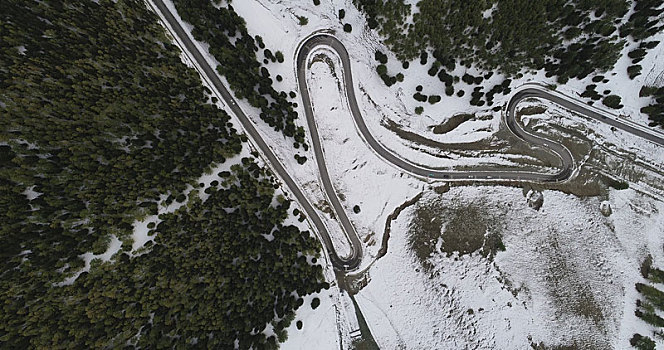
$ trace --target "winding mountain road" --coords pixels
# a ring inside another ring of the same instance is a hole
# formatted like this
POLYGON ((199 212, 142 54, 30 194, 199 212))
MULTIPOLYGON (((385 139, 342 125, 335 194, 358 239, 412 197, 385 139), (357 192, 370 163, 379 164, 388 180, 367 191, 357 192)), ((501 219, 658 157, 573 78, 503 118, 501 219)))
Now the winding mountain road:
POLYGON ((545 99, 560 105, 568 109, 619 128, 658 144, 664 145, 664 134, 621 120, 617 117, 591 108, 582 102, 564 96, 534 84, 519 90, 512 96, 503 115, 505 124, 512 133, 526 142, 556 155, 561 161, 560 171, 553 174, 536 173, 516 169, 512 170, 455 171, 441 170, 412 163, 389 151, 373 137, 362 116, 356 99, 349 55, 344 46, 336 37, 326 33, 320 33, 307 38, 300 46, 296 59, 298 84, 303 101, 308 125, 311 131, 316 159, 323 160, 323 155, 316 129, 316 125, 305 76, 309 54, 321 46, 329 48, 336 52, 341 60, 343 72, 343 82, 352 116, 360 134, 372 149, 385 160, 402 170, 422 177, 451 180, 507 180, 530 181, 543 183, 564 181, 572 177, 575 167, 574 160, 569 150, 561 144, 527 132, 517 122, 516 107, 524 99, 534 97, 545 99))
MULTIPOLYGON (((226 89, 218 75, 210 65, 162 0, 152 0, 153 8, 168 24, 167 28, 179 43, 184 52, 195 65, 201 76, 211 84, 230 109, 237 117, 246 132, 260 150, 269 165, 281 180, 285 183, 317 230, 329 254, 330 261, 335 268, 345 271, 353 270, 359 266, 362 256, 362 245, 354 228, 340 204, 337 196, 330 182, 324 163, 325 176, 323 180, 327 185, 325 189, 329 198, 332 202, 338 217, 351 245, 351 254, 347 257, 340 257, 334 247, 327 228, 312 205, 300 189, 299 185, 295 182, 258 132, 251 121, 241 109, 230 92, 226 89)), ((319 160, 319 171, 321 162, 319 160)))
POLYGON ((340 257, 334 247, 327 228, 316 211, 255 128, 252 122, 240 108, 234 98, 225 87, 217 74, 198 49, 162 0, 147 1, 167 24, 166 26, 190 60, 194 63, 201 76, 213 86, 217 95, 222 98, 238 119, 247 133, 266 159, 268 164, 287 186, 318 231, 329 254, 330 261, 336 270, 350 271, 359 267, 362 257, 362 244, 337 195, 327 170, 323 151, 315 121, 306 80, 307 59, 310 53, 320 46, 326 46, 334 50, 341 58, 344 77, 344 84, 353 117, 359 132, 373 150, 388 162, 407 172, 422 177, 461 181, 494 180, 498 179, 543 182, 554 182, 568 180, 574 173, 574 162, 570 151, 560 144, 529 133, 523 130, 516 121, 516 105, 526 97, 538 97, 547 99, 564 107, 643 137, 661 145, 664 144, 664 136, 650 133, 637 126, 630 126, 620 122, 616 117, 600 113, 585 106, 580 102, 565 98, 539 88, 526 88, 515 93, 508 104, 504 122, 515 135, 525 141, 538 146, 558 156, 561 161, 561 170, 554 174, 543 174, 514 170, 476 171, 444 171, 415 164, 403 159, 386 149, 372 136, 363 119, 356 100, 349 56, 343 44, 330 34, 316 34, 308 38, 301 44, 296 56, 298 85, 303 101, 314 153, 324 190, 344 231, 351 246, 351 252, 348 256, 340 257))

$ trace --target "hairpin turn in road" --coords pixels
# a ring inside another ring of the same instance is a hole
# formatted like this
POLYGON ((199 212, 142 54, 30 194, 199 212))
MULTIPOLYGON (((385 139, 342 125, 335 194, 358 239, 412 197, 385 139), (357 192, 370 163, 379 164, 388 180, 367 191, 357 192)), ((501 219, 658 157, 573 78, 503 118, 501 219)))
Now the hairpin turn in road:
POLYGON ((324 190, 344 231, 351 246, 351 253, 345 257, 340 257, 335 250, 327 228, 311 204, 257 131, 253 124, 240 108, 233 97, 224 86, 216 72, 209 64, 162 0, 151 0, 155 11, 168 23, 167 28, 178 42, 187 56, 194 62, 202 77, 210 83, 238 119, 247 133, 266 159, 268 164, 287 186, 316 228, 329 254, 330 260, 335 269, 343 271, 350 271, 359 267, 362 257, 362 245, 358 235, 336 193, 327 169, 310 99, 306 78, 307 61, 310 53, 320 46, 326 46, 336 52, 341 59, 344 85, 353 118, 360 134, 372 150, 392 165, 415 176, 456 181, 495 181, 502 180, 550 183, 564 181, 573 176, 575 166, 573 158, 569 150, 561 144, 526 132, 516 121, 516 107, 519 102, 528 97, 536 97, 549 100, 568 109, 644 138, 660 145, 664 145, 664 134, 624 121, 613 115, 590 108, 581 102, 554 92, 535 86, 518 90, 511 98, 503 115, 505 124, 511 132, 524 141, 555 154, 561 161, 561 170, 554 174, 544 174, 518 170, 472 171, 455 171, 441 170, 415 164, 401 158, 385 148, 373 137, 363 119, 356 99, 349 56, 343 44, 336 37, 325 33, 315 34, 305 40, 299 47, 296 57, 297 77, 315 157, 324 190))

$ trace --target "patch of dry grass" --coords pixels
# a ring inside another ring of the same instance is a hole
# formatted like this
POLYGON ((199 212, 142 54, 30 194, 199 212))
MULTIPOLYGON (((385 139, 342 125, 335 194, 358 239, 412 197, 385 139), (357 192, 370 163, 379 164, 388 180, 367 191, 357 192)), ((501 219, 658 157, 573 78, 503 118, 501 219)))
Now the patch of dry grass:
POLYGON ((483 200, 479 199, 471 202, 462 203, 454 207, 443 207, 440 198, 447 194, 432 195, 419 202, 415 210, 413 219, 410 224, 408 242, 410 247, 419 261, 426 270, 432 267, 428 260, 431 256, 438 253, 466 255, 478 252, 491 260, 498 250, 505 250, 499 228, 500 218, 482 206, 483 200))

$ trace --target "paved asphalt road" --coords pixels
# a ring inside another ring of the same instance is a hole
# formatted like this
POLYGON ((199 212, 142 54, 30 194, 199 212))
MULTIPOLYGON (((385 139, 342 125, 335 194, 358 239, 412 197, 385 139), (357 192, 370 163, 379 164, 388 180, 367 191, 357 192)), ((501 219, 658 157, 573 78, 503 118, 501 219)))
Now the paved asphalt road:
POLYGON ((286 184, 318 231, 329 253, 331 262, 336 269, 344 271, 354 270, 359 266, 362 256, 362 245, 356 232, 337 196, 326 166, 306 82, 307 57, 312 50, 321 45, 328 46, 337 52, 342 60, 345 88, 353 117, 360 133, 372 149, 387 161, 403 170, 415 175, 429 178, 470 181, 491 179, 548 182, 564 181, 573 175, 574 167, 573 159, 569 150, 560 144, 525 132, 516 121, 515 113, 517 104, 525 98, 532 97, 544 98, 572 110, 660 144, 664 144, 664 138, 656 133, 647 132, 638 127, 627 125, 616 118, 599 113, 574 100, 564 98, 540 88, 527 88, 516 92, 509 102, 504 122, 516 136, 558 156, 561 161, 561 170, 555 174, 543 174, 514 170, 488 171, 442 171, 414 164, 400 158, 383 147, 370 133, 362 117, 356 100, 349 56, 343 44, 330 34, 317 34, 305 40, 301 45, 297 54, 297 76, 320 178, 327 196, 334 209, 336 215, 351 244, 351 254, 347 257, 340 257, 335 250, 326 227, 313 207, 287 172, 223 84, 214 69, 210 66, 171 13, 161 0, 152 0, 156 6, 155 10, 163 16, 171 27, 173 36, 179 39, 186 49, 185 53, 197 63, 200 73, 214 86, 228 106, 241 122, 242 126, 259 148, 273 170, 286 184))
MULTIPOLYGON (((261 151, 274 171, 285 183, 318 231, 328 251, 332 265, 337 269, 346 271, 356 269, 361 262, 362 252, 362 245, 356 232, 341 205, 332 185, 321 156, 317 158, 318 164, 328 197, 332 203, 342 226, 351 243, 351 253, 349 257, 340 257, 335 250, 326 227, 311 204, 257 131, 250 120, 239 107, 234 98, 224 86, 216 72, 208 63, 170 11, 161 0, 153 0, 157 10, 166 20, 172 29, 171 34, 179 40, 185 46, 187 55, 196 62, 201 71, 199 71, 216 89, 228 106, 240 121, 244 129, 261 151)), ((319 143, 316 133, 316 139, 319 143)))
MULTIPOLYGON (((544 183, 564 181, 570 178, 573 174, 575 164, 569 150, 561 144, 526 132, 516 121, 516 107, 524 98, 535 97, 549 100, 568 109, 611 125, 664 146, 664 135, 655 131, 630 125, 614 116, 606 115, 595 111, 579 101, 563 97, 556 93, 552 93, 541 87, 529 87, 519 90, 511 97, 504 115, 504 122, 511 132, 521 139, 544 150, 554 154, 561 160, 561 170, 554 174, 543 174, 517 170, 461 171, 444 171, 415 164, 403 159, 386 149, 373 137, 364 121, 356 100, 349 56, 343 44, 332 35, 323 33, 314 35, 305 40, 301 45, 297 57, 297 68, 299 89, 303 99, 308 125, 311 130, 315 130, 315 122, 306 82, 305 75, 307 58, 310 52, 319 46, 326 46, 334 50, 340 56, 343 70, 344 84, 353 118, 361 135, 373 150, 390 163, 405 171, 419 176, 438 179, 461 180, 510 180, 531 181, 544 183)), ((317 158, 322 159, 322 153, 319 146, 314 148, 317 158)), ((314 146, 318 145, 317 137, 312 136, 314 140, 314 146)))

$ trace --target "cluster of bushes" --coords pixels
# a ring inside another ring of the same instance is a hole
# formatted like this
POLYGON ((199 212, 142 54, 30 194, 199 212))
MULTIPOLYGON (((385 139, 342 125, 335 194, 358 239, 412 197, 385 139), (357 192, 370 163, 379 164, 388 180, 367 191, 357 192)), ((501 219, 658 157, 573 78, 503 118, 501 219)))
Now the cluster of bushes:
MULTIPOLYGON (((474 88, 471 94, 471 99, 470 104, 474 106, 482 106, 486 104, 488 106, 492 106, 495 94, 500 93, 504 95, 508 95, 511 91, 510 85, 511 83, 511 79, 506 79, 500 84, 494 85, 486 94, 482 91, 484 87, 480 86, 474 88)), ((463 94, 458 95, 463 97, 463 94)))
POLYGON ((603 82, 604 83, 608 83, 609 81, 608 79, 603 76, 605 75, 597 75, 592 77, 592 82, 597 83, 603 82))
POLYGON ((387 55, 386 55, 379 50, 376 50, 375 55, 375 60, 379 62, 381 64, 387 64, 388 60, 388 59, 387 55))
MULTIPOLYGON (((651 283, 649 284, 636 283, 636 288, 643 298, 636 301, 637 308, 635 315, 652 326, 659 329, 654 333, 659 337, 664 337, 664 332, 661 327, 664 327, 664 319, 656 313, 664 311, 664 292, 650 284, 659 284, 664 283, 664 270, 652 267, 652 257, 649 255, 643 262, 640 269, 641 275, 651 283)), ((640 350, 655 350, 655 343, 651 338, 637 333, 630 339, 630 344, 640 350)))
POLYGON ((441 101, 441 97, 438 95, 430 95, 428 98, 428 102, 431 104, 435 104, 441 101))
MULTIPOLYGON (((270 50, 265 48, 265 45, 262 38, 257 35, 255 39, 260 49, 264 49, 263 53, 264 57, 263 63, 268 65, 268 62, 275 62, 284 63, 284 58, 282 51, 277 51, 273 54, 270 50)), ((261 67, 261 75, 269 77, 269 73, 265 67, 261 67)))
MULTIPOLYGON (((273 82, 267 69, 261 70, 261 64, 257 59, 256 54, 259 50, 256 40, 248 33, 244 19, 237 14, 231 5, 217 7, 209 0, 175 0, 174 4, 181 18, 194 26, 192 33, 197 40, 210 44, 210 52, 221 64, 217 68, 220 74, 225 76, 231 88, 238 98, 246 98, 251 105, 261 110, 260 118, 266 122, 277 131, 282 131, 285 136, 294 138, 297 145, 304 144, 304 129, 295 125, 295 121, 298 116, 293 103, 288 101, 286 91, 277 92, 272 86, 273 82)), ((267 60, 269 50, 265 50, 267 60)))
POLYGON ((446 88, 453 87, 454 83, 459 81, 459 78, 451 75, 446 72, 445 69, 441 69, 438 73, 437 76, 439 80, 445 84, 446 88))
MULTIPOLYGON (((433 53, 434 61, 432 61, 431 66, 428 71, 429 76, 437 76, 439 80, 445 84, 447 91, 452 88, 452 93, 446 92, 449 95, 453 94, 453 83, 456 83, 460 81, 459 77, 448 74, 445 70, 453 71, 456 65, 454 59, 448 56, 443 55, 440 50, 435 50, 433 53)), ((422 51, 420 55, 420 64, 426 65, 428 61, 428 55, 426 51, 422 51)))
POLYGON ((422 94, 418 91, 413 96, 414 99, 419 102, 426 102, 427 100, 427 96, 422 94))
POLYGON ((620 27, 620 36, 624 38, 630 35, 636 41, 642 41, 652 36, 660 31, 663 27, 658 19, 659 16, 664 12, 664 8, 661 7, 661 0, 636 0, 634 3, 634 10, 628 19, 628 21, 620 27))
POLYGON ((142 255, 130 256, 134 221, 156 213, 163 194, 171 201, 186 202, 185 188, 213 165, 238 154, 246 137, 238 134, 226 113, 214 107, 195 70, 184 65, 175 46, 168 39, 156 15, 139 0, 95 1, 56 0, 47 2, 9 1, 0 2, 0 115, 0 255, 3 263, 0 269, 0 348, 150 348, 200 346, 228 348, 237 340, 242 348, 275 347, 296 308, 303 304, 302 296, 327 287, 314 258, 320 249, 315 239, 293 227, 282 225, 290 203, 275 195, 270 175, 248 158, 223 175, 225 179, 205 191, 210 197, 203 203, 195 190, 190 193, 190 201, 174 214, 163 215, 149 226, 155 238, 142 255), (93 261, 90 271, 82 273, 71 285, 57 284, 74 275, 85 265, 79 256, 88 252, 103 254, 113 235, 122 241, 121 249, 110 262, 93 261), (262 331, 272 321, 276 336, 266 338, 262 331))
MULTIPOLYGON (((494 86, 486 93, 482 91, 484 88, 480 86, 474 88, 471 94, 472 98, 471 99, 470 104, 474 106, 493 105, 494 94, 501 93, 507 96, 511 91, 510 86, 512 79, 505 79, 502 83, 494 86)), ((421 93, 423 88, 419 84, 413 97, 418 102, 427 102, 434 104, 441 101, 441 97, 438 95, 432 95, 428 96, 421 93)), ((441 70, 438 74, 440 78, 441 72, 446 83, 446 88, 445 92, 447 96, 452 96, 454 93, 453 81, 451 76, 446 74, 445 70, 441 70)), ((477 81, 481 82, 484 79, 488 79, 493 74, 489 73, 482 77, 475 77, 466 73, 462 79, 468 84, 473 84, 477 81)), ((465 95, 464 90, 459 90, 456 96, 461 97, 465 95)))
POLYGON ((475 87, 472 92, 471 95, 471 99, 470 104, 474 106, 483 106, 486 102, 482 99, 484 96, 484 92, 482 91, 483 87, 475 87))
POLYGON ((655 350, 656 348, 656 343, 649 337, 641 335, 637 333, 633 335, 633 336, 630 340, 630 344, 634 347, 639 350, 655 350))
POLYGON ((651 120, 650 126, 657 126, 664 127, 664 87, 660 87, 660 88, 648 86, 644 86, 640 91, 639 96, 642 97, 651 97, 652 101, 648 106, 641 108, 641 112, 649 116, 651 120))
MULTIPOLYGON (((595 84, 590 84, 586 86, 585 91, 579 95, 580 97, 589 98, 592 100, 587 102, 589 105, 593 105, 595 101, 601 100, 602 104, 610 108, 615 109, 619 109, 623 107, 621 103, 621 97, 617 95, 612 95, 610 90, 604 90, 602 95, 594 89, 598 86, 595 84)), ((603 76, 593 77, 593 81, 602 81, 603 76), (594 79, 599 77, 601 79, 594 79)))
POLYGON ((628 56, 631 60, 632 65, 627 67, 627 72, 630 79, 633 79, 637 76, 641 74, 642 66, 637 64, 643 60, 648 50, 656 47, 659 43, 659 41, 649 41, 645 42, 641 42, 637 48, 629 52, 628 56))
POLYGON ((296 159, 297 163, 302 165, 303 164, 306 162, 307 158, 306 156, 301 156, 297 154, 295 154, 294 157, 296 159))
POLYGON ((614 109, 619 109, 623 107, 621 103, 621 97, 617 95, 607 95, 609 96, 605 96, 602 100, 602 104, 603 104, 608 107, 614 109))
POLYGON ((388 70, 386 65, 388 61, 388 57, 378 49, 375 53, 375 60, 380 63, 377 67, 376 70, 379 75, 383 81, 388 87, 391 86, 397 82, 402 82, 405 76, 400 72, 393 76, 388 74, 388 70))
POLYGON ((494 94, 501 93, 504 95, 507 95, 512 92, 510 87, 512 80, 510 78, 504 80, 499 84, 494 85, 486 94, 486 99, 488 107, 489 106, 493 105, 494 94))
POLYGON ((427 96, 421 93, 423 89, 424 88, 420 85, 419 84, 416 88, 416 92, 413 96, 414 99, 419 102, 427 102, 427 101, 431 104, 435 104, 441 101, 441 96, 437 95, 433 95, 427 96))
POLYGON ((471 75, 467 73, 466 73, 462 76, 461 80, 467 84, 471 85, 475 84, 477 85, 481 84, 484 78, 482 76, 478 76, 476 77, 471 75))
MULTIPOLYGON (((598 101, 598 100, 602 99, 602 95, 595 90, 597 86, 596 84, 591 84, 587 85, 585 90, 580 96, 585 98, 589 98, 594 101, 598 101)), ((590 101, 589 104, 593 104, 590 101)))

